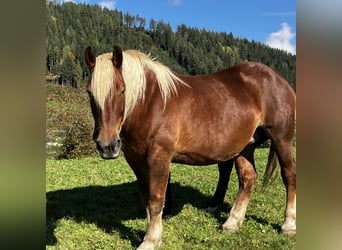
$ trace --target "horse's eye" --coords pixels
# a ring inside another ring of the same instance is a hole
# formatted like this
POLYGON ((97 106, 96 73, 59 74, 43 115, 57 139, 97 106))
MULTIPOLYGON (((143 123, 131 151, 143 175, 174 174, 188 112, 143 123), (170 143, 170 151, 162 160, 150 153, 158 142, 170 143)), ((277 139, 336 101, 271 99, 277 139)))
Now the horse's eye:
POLYGON ((124 95, 125 91, 125 88, 123 88, 120 93, 120 95, 124 95))

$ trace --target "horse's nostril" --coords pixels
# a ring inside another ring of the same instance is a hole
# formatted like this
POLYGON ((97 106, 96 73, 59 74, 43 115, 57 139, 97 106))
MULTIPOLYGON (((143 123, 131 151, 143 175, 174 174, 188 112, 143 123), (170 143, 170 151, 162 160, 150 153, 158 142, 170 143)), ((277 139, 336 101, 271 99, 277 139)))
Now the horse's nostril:
POLYGON ((120 147, 121 143, 121 142, 120 138, 116 138, 114 139, 113 139, 109 145, 109 146, 111 150, 115 150, 116 148, 120 147))
POLYGON ((96 149, 98 150, 102 150, 103 148, 103 147, 100 141, 96 140, 94 140, 96 145, 96 149))
POLYGON ((113 151, 115 148, 115 144, 111 143, 107 148, 109 149, 107 150, 113 151))

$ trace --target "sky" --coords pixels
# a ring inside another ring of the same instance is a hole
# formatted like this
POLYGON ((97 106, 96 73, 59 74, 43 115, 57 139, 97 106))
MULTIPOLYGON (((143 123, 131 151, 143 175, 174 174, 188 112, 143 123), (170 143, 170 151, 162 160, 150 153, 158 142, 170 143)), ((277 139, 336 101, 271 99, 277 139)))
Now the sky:
POLYGON ((282 49, 292 54, 296 54, 296 0, 60 0, 64 2, 84 3, 91 4, 97 4, 104 8, 112 10, 116 9, 125 13, 127 12, 133 15, 138 15, 145 18, 148 24, 151 18, 157 21, 162 20, 167 23, 170 23, 175 32, 178 25, 183 24, 190 27, 203 28, 211 31, 232 33, 234 37, 243 38, 260 42, 274 48, 282 49))

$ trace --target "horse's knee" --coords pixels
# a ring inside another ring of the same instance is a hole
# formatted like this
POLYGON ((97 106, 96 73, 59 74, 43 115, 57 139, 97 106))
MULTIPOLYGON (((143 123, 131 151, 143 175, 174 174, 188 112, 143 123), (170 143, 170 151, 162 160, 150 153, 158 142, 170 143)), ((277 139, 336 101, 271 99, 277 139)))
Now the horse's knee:
POLYGON ((243 178, 243 182, 242 185, 243 189, 247 190, 251 192, 253 189, 256 182, 257 176, 256 171, 255 173, 254 169, 249 170, 251 171, 246 171, 243 178))
POLYGON ((165 201, 165 197, 161 195, 153 195, 149 197, 148 205, 151 213, 151 215, 161 213, 161 212, 163 209, 165 201))

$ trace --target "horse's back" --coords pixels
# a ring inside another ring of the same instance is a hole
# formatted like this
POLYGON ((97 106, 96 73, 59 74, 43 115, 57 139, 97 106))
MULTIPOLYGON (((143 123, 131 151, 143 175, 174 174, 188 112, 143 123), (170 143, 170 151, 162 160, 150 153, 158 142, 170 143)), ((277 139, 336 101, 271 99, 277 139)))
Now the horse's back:
POLYGON ((242 110, 246 111, 247 109, 258 110, 261 112, 267 112, 267 109, 278 108, 289 106, 295 106, 295 93, 287 81, 276 71, 264 64, 255 62, 244 62, 223 70, 211 74, 194 76, 181 76, 179 77, 191 87, 182 86, 181 94, 177 101, 191 102, 192 109, 200 107, 202 111, 212 113, 216 110, 221 111, 225 111, 232 115, 236 114, 242 110))

